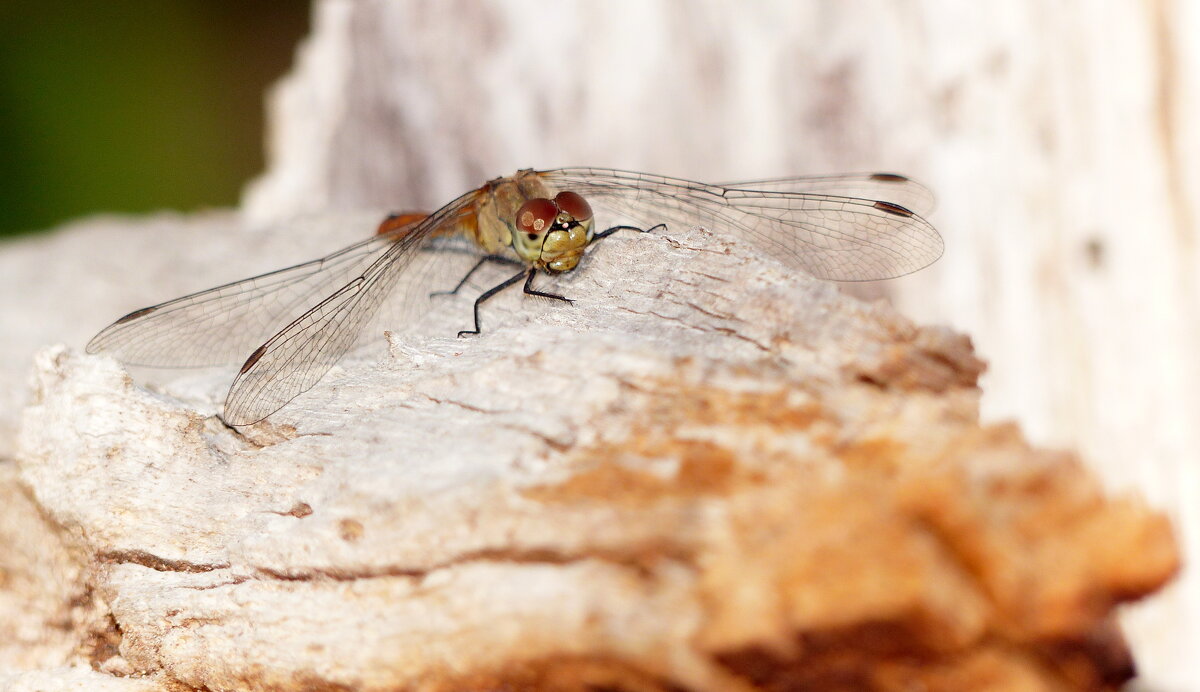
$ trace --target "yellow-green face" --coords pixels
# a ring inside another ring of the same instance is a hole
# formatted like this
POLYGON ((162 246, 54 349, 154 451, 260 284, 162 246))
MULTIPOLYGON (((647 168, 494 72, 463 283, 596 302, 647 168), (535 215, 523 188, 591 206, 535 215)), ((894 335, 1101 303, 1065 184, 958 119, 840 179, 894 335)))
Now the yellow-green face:
POLYGON ((572 270, 577 266, 582 257, 584 250, 593 237, 592 226, 592 219, 588 219, 583 223, 578 223, 569 226, 565 229, 553 230, 547 234, 543 242, 541 252, 541 260, 547 270, 553 272, 563 272, 572 270))
POLYGON ((590 205, 578 194, 564 190, 553 199, 541 198, 530 199, 522 205, 513 218, 512 247, 521 259, 547 271, 557 273, 569 271, 577 266, 593 236, 594 220, 590 205))

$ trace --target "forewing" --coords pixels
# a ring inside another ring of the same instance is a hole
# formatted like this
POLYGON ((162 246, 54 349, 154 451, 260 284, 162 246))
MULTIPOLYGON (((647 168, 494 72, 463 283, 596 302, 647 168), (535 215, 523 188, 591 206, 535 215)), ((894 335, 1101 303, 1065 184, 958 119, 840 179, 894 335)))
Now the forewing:
POLYGON ((438 264, 440 258, 434 253, 422 252, 433 239, 457 232, 468 219, 479 191, 473 191, 444 207, 385 248, 370 265, 315 306, 294 320, 256 349, 245 362, 232 385, 225 404, 224 417, 230 425, 248 425, 262 420, 317 383, 354 344, 366 324, 371 321, 401 278, 411 271, 423 279, 431 274, 428 269, 438 264))
MULTIPOLYGON (((910 273, 933 263, 943 251, 941 236, 923 217, 893 201, 781 189, 744 189, 647 174, 607 169, 577 168, 544 172, 541 177, 553 187, 577 191, 600 209, 648 228, 656 223, 704 224, 715 230, 740 234, 771 256, 822 279, 845 281, 881 280, 910 273)), ((774 182, 777 188, 786 188, 782 181, 774 182)))
POLYGON ((886 201, 906 208, 925 218, 935 209, 935 198, 931 190, 920 183, 905 176, 892 173, 864 173, 826 176, 802 176, 722 183, 718 186, 728 189, 735 189, 816 194, 886 201))
POLYGON ((412 227, 405 227, 360 242, 318 259, 191 294, 128 314, 107 327, 94 337, 87 346, 88 353, 107 353, 128 364, 153 367, 193 367, 231 365, 243 362, 248 353, 285 325, 298 314, 359 275, 412 227))

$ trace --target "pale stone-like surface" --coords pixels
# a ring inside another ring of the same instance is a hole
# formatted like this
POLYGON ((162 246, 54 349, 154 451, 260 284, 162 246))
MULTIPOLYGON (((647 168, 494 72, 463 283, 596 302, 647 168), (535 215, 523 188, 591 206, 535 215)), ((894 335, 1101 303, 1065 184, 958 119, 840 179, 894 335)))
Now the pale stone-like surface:
MULTIPOLYGON (((408 328, 374 334, 383 356, 349 357, 318 385, 261 424, 236 432, 214 417, 229 381, 225 372, 185 374, 150 392, 115 362, 59 346, 38 353, 19 442, 20 480, 89 573, 84 579, 113 618, 89 626, 96 645, 80 656, 100 669, 203 689, 483 689, 552 664, 600 684, 637 679, 649 690, 664 681, 703 691, 745 689, 740 656, 784 652, 795 633, 823 631, 867 617, 917 617, 960 648, 1001 635, 1019 650, 1034 638, 1086 637, 1114 601, 1156 586, 1174 565, 1166 527, 1133 504, 1116 502, 1096 527, 1123 556, 1139 550, 1139 566, 1111 571, 1112 560, 1072 534, 1034 538, 985 586, 964 575, 954 545, 922 529, 916 506, 949 507, 961 481, 985 496, 1010 476, 1062 468, 1064 482, 1094 512, 1096 489, 1071 462, 1025 450, 1014 433, 977 430, 978 366, 966 341, 945 330, 916 328, 883 306, 864 304, 702 229, 671 229, 660 233, 617 235, 593 248, 583 268, 551 284, 577 302, 562 306, 506 292, 487 305, 483 336, 459 340, 452 335, 469 319, 470 294, 446 300, 446 310, 408 328), (1026 554, 1051 556, 1070 578, 1040 585, 1045 565, 1021 566, 1026 554), (1013 619, 992 634, 987 597, 1013 619)), ((281 230, 224 237, 271 255, 294 239, 281 230)), ((982 662, 1033 680, 1057 679, 1035 665, 1016 668, 985 646, 982 662)), ((306 234, 326 240, 362 219, 310 219, 306 234)), ((1018 514, 999 497, 989 524, 1002 529, 1018 514)), ((1055 515, 1040 509, 1031 526, 1055 526, 1055 515)), ((972 519, 946 517, 948 531, 972 519)), ((1004 545, 1000 534, 978 545, 1004 545)))

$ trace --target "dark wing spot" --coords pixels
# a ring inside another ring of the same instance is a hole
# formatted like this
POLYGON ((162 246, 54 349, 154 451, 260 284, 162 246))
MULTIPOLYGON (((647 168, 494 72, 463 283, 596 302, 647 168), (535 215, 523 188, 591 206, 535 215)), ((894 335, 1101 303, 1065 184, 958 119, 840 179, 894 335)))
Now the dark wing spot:
POLYGON ((263 344, 254 351, 241 368, 239 374, 244 374, 258 362, 265 353, 267 349, 266 344, 263 344))
POLYGON ((118 319, 114 324, 121 324, 138 318, 155 311, 158 307, 153 306, 151 307, 143 308, 132 312, 118 319))
POLYGON ((889 173, 875 173, 870 176, 871 180, 886 182, 906 182, 910 180, 907 177, 899 174, 889 173))
POLYGON ((157 310, 158 306, 153 306, 149 307, 145 307, 132 312, 117 320, 112 324, 123 324, 131 320, 137 319, 143 315, 149 314, 157 310))
POLYGON ((882 201, 875 201, 874 207, 881 210, 898 216, 907 217, 913 217, 915 213, 904 207, 890 202, 882 201))

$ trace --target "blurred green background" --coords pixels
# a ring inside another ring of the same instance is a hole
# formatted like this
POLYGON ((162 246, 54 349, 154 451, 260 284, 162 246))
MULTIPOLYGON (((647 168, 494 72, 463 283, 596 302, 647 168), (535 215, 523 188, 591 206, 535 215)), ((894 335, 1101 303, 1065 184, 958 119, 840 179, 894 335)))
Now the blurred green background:
POLYGON ((165 208, 186 210, 236 204, 243 184, 263 168, 264 91, 290 67, 298 41, 307 32, 310 8, 308 2, 252 2, 221 0, 23 2, 0 2, 0 236, 48 228, 64 220, 95 212, 142 212, 165 208))

